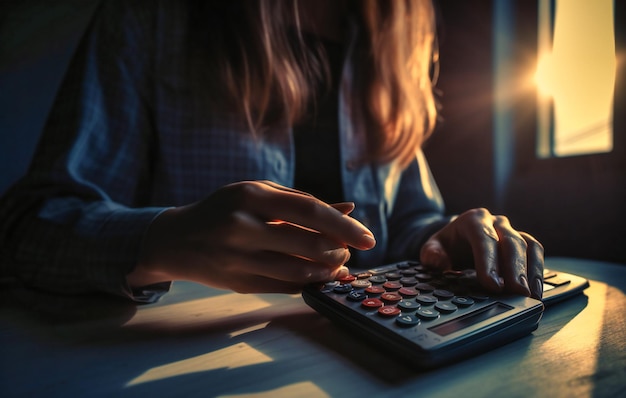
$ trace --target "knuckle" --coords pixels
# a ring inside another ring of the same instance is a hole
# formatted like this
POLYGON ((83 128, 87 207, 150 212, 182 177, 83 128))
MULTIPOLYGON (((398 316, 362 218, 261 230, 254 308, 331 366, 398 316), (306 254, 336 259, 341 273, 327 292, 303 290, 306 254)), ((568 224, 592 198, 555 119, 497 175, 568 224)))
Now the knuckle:
POLYGON ((481 207, 477 208, 471 209, 465 212, 464 214, 472 218, 484 218, 491 217, 491 214, 488 209, 487 209, 483 207, 481 207))
POLYGON ((508 217, 507 217, 503 215, 497 215, 492 217, 494 217, 494 224, 496 224, 502 226, 506 226, 510 225, 510 221, 509 221, 508 217))
POLYGON ((302 197, 298 202, 297 209, 301 214, 305 214, 310 216, 315 219, 323 217, 326 210, 323 206, 320 205, 316 198, 310 197, 302 197))

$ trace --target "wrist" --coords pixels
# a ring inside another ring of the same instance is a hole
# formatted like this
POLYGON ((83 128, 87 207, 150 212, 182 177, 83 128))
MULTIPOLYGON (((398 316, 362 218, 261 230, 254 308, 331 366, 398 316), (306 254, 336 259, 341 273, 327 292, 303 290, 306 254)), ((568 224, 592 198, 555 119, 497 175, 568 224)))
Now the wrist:
POLYGON ((135 288, 163 282, 168 282, 174 279, 169 269, 167 258, 168 243, 167 232, 171 227, 172 213, 176 210, 172 208, 164 211, 155 217, 147 230, 143 239, 137 264, 133 270, 127 276, 127 282, 131 288, 135 288))

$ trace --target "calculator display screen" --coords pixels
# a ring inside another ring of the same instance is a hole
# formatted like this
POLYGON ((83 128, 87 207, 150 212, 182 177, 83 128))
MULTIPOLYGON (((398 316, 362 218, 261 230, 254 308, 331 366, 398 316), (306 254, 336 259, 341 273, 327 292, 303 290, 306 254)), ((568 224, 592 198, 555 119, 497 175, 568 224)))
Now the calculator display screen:
POLYGON ((480 322, 513 309, 514 308, 499 302, 466 315, 438 325, 428 329, 441 336, 445 336, 476 324, 480 322))

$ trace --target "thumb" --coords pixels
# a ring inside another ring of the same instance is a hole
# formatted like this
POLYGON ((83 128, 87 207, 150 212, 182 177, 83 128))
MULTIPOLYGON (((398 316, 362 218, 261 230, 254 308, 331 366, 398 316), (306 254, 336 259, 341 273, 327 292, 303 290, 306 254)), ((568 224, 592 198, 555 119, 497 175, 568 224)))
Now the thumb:
POLYGON ((452 269, 452 264, 447 253, 438 239, 431 237, 422 247, 420 251, 420 262, 426 266, 441 270, 452 269))

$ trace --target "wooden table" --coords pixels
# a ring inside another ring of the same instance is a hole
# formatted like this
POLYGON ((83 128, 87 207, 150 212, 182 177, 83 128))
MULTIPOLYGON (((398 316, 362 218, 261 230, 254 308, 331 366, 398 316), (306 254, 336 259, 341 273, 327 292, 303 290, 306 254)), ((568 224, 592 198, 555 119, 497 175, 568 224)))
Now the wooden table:
POLYGON ((99 297, 67 298, 11 289, 3 291, 0 311, 0 396, 119 397, 223 397, 260 396, 401 397, 626 397, 626 266, 599 262, 560 258, 547 259, 547 267, 584 276, 590 279, 590 287, 581 295, 547 309, 538 329, 531 335, 484 354, 444 368, 426 372, 412 370, 348 332, 335 326, 305 305, 299 295, 239 295, 190 283, 175 283, 172 291, 157 304, 138 306, 99 297))

